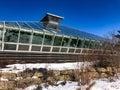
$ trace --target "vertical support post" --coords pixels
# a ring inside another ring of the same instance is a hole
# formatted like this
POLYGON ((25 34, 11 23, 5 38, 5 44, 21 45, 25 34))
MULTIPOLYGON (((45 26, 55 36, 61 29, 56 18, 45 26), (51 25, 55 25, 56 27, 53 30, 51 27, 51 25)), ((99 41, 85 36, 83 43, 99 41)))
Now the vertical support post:
POLYGON ((88 46, 86 54, 87 52, 88 54, 89 49, 90 50, 89 46, 90 48, 91 40, 88 41, 90 41, 88 46))
POLYGON ((71 38, 72 40, 71 35, 68 43, 67 54, 69 51, 70 44, 71 42, 71 38))
POLYGON ((28 43, 30 43, 29 47, 29 51, 31 51, 32 45, 33 34, 33 30, 32 30, 30 38, 30 42, 28 43))
POLYGON ((44 41, 45 35, 45 31, 43 34, 43 38, 41 47, 40 52, 42 52, 43 48, 44 41))
POLYGON ((81 46, 81 50, 80 54, 82 54, 84 48, 83 47, 85 42, 85 38, 84 37, 84 41, 83 41, 81 46))
POLYGON ((50 52, 52 52, 54 41, 55 37, 55 33, 52 39, 52 42, 50 52))
POLYGON ((64 39, 64 35, 62 35, 62 39, 59 51, 59 54, 61 52, 62 44, 62 43, 64 39))
POLYGON ((18 40, 17 41, 16 51, 18 51, 19 45, 20 36, 21 26, 17 23, 19 22, 16 22, 19 28, 18 40))
POLYGON ((31 51, 32 45, 33 34, 33 30, 34 30, 26 21, 25 24, 27 24, 32 30, 29 43, 29 51, 31 51))
POLYGON ((77 37, 77 40, 74 52, 75 54, 77 46, 78 45, 79 37, 77 37))
POLYGON ((3 29, 2 42, 2 51, 4 51, 4 44, 5 32, 6 28, 5 30, 5 20, 3 23, 3 29))

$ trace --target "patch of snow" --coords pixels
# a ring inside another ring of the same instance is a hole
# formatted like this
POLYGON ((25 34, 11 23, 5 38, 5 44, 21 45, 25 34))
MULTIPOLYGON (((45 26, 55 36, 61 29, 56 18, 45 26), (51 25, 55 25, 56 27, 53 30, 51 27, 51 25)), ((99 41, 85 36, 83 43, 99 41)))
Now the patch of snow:
POLYGON ((0 80, 1 81, 9 81, 9 80, 1 77, 0 80))
MULTIPOLYGON (((99 80, 95 80, 96 84, 89 90, 120 90, 120 79, 119 79, 114 82, 108 82, 110 81, 106 79, 106 80, 101 79, 99 80)), ((42 85, 41 83, 42 89, 43 90, 77 90, 75 89, 79 88, 78 83, 76 82, 68 82, 64 85, 60 85, 60 84, 58 86, 54 86, 48 85, 46 88, 43 83, 42 85)), ((33 86, 30 86, 24 89, 25 90, 34 90, 39 86, 35 85, 31 85, 33 86)), ((81 86, 81 90, 86 90, 87 85, 83 86, 81 86)), ((62 83, 60 82, 62 81, 58 82, 59 83, 62 83)))
MULTIPOLYGON (((76 69, 84 67, 88 67, 88 66, 93 64, 86 62, 76 62, 74 63, 43 63, 31 64, 33 63, 29 64, 19 64, 7 65, 7 68, 4 68, 0 69, 0 72, 11 72, 15 73, 23 71, 27 69, 31 69, 32 70, 34 68, 38 69, 41 68, 45 68, 49 70, 61 70, 72 69, 76 69)), ((120 74, 116 74, 118 75, 118 79, 114 79, 116 80, 113 82, 111 82, 107 79, 91 80, 94 81, 97 83, 90 89, 93 90, 120 90, 120 74)), ((78 87, 79 89, 78 82, 68 82, 64 85, 59 84, 58 86, 53 86, 49 85, 46 87, 45 88, 44 84, 41 84, 42 88, 42 90, 76 90, 78 87)), ((37 85, 33 85, 31 86, 30 86, 24 89, 25 90, 34 90, 39 86, 37 85)), ((0 80, 3 81, 7 81, 9 80, 1 77, 0 80)), ((17 80, 22 79, 20 78, 22 77, 18 77, 18 78, 15 79, 17 80)), ((82 86, 82 90, 86 89, 84 88, 86 87, 82 86)), ((36 78, 38 77, 34 77, 34 76, 31 78, 36 78)), ((58 83, 62 83, 60 82, 62 81, 58 82, 58 83)))
POLYGON ((21 77, 16 77, 15 81, 16 80, 24 79, 21 77))
POLYGON ((93 64, 89 62, 76 62, 74 63, 41 63, 31 64, 33 63, 29 64, 31 63, 27 64, 14 64, 5 66, 8 68, 6 68, 0 69, 2 72, 11 72, 15 73, 23 71, 27 69, 31 69, 32 70, 34 68, 38 69, 41 68, 45 68, 49 70, 61 70, 72 69, 76 69, 84 67, 88 67, 93 64))
POLYGON ((23 90, 34 90, 39 86, 37 85, 32 85, 28 87, 23 90))
MULTIPOLYGON (((44 84, 41 84, 42 90, 75 90, 80 86, 76 86, 79 84, 76 82, 68 82, 64 85, 52 86, 50 85, 47 87, 44 86, 44 84)), ((38 85, 32 85, 28 87, 23 90, 33 90, 37 89, 38 85)))
POLYGON ((120 79, 118 79, 114 82, 110 82, 107 80, 96 80, 96 84, 93 86, 91 90, 120 90, 120 79))
POLYGON ((34 79, 39 77, 36 76, 31 77, 34 78, 34 79))
POLYGON ((76 82, 68 82, 64 85, 53 86, 49 85, 48 87, 44 87, 42 84, 42 88, 43 86, 42 90, 75 90, 79 87, 77 85, 79 84, 76 82))

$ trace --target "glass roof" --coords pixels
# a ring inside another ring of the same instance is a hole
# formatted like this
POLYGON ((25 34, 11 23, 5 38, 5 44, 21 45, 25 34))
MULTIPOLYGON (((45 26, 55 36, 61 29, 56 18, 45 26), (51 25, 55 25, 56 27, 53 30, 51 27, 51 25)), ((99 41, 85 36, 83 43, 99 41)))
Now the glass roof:
MULTIPOLYGON (((9 26, 14 27, 19 27, 19 26, 24 29, 28 29, 33 30, 31 29, 36 30, 38 30, 51 33, 61 34, 73 36, 77 37, 90 39, 95 40, 103 40, 103 38, 99 36, 86 32, 75 29, 61 25, 59 27, 60 30, 59 31, 55 30, 44 29, 46 28, 41 24, 43 23, 37 22, 21 22, 23 21, 19 22, 21 21, 17 22, 7 22, 9 21, 5 22, 5 25, 11 27, 9 26)), ((0 24, 3 24, 3 22, 0 22, 0 24)))
POLYGON ((19 26, 20 24, 21 30, 22 28, 25 29, 30 29, 31 31, 32 27, 28 24, 26 23, 28 22, 18 22, 19 26))
POLYGON ((86 32, 75 29, 64 26, 60 26, 61 33, 64 33, 65 34, 74 36, 84 38, 95 40, 102 40, 103 38, 99 36, 86 32))
POLYGON ((5 22, 5 25, 11 27, 15 27, 19 28, 19 25, 15 22, 7 22, 9 21, 5 22))

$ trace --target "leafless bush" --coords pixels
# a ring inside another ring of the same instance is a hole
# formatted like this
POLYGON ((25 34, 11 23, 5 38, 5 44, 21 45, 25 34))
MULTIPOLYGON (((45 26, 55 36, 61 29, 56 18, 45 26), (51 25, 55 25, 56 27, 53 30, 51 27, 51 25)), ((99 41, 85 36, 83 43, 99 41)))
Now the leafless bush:
MULTIPOLYGON (((115 35, 114 33, 110 33, 110 35, 104 38, 106 39, 102 42, 102 44, 99 48, 99 49, 94 50, 92 54, 91 52, 89 56, 89 53, 85 55, 84 55, 81 57, 83 62, 85 61, 92 62, 90 61, 94 62, 93 61, 96 63, 92 66, 95 67, 105 67, 103 68, 110 67, 120 67, 120 42, 118 42, 118 40, 114 37, 115 35), (95 54, 97 53, 98 55, 95 54)), ((96 83, 91 84, 89 83, 91 79, 89 76, 89 73, 85 75, 84 72, 76 71, 75 69, 75 74, 76 78, 78 81, 79 86, 83 85, 87 85, 86 84, 90 86, 86 89, 89 90, 90 90, 90 88, 96 83)), ((78 88, 78 90, 81 90, 81 88, 78 88)), ((118 73, 116 72, 115 72, 116 74, 118 73)))

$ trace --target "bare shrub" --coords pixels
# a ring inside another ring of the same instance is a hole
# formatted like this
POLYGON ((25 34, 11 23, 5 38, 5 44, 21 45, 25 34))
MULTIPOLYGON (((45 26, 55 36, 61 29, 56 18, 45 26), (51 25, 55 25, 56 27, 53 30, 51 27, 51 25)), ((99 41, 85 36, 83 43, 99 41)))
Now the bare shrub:
MULTIPOLYGON (((94 60, 95 64, 94 63, 93 67, 102 67, 106 68, 109 67, 113 67, 117 68, 115 67, 120 67, 120 41, 118 44, 118 40, 115 38, 115 34, 113 32, 108 34, 110 35, 108 36, 106 36, 104 41, 103 41, 101 45, 98 49, 94 49, 91 54, 90 52, 89 54, 89 52, 82 56, 81 58, 83 62, 87 61, 89 62, 93 62, 94 60)), ((95 83, 90 84, 91 77, 90 79, 89 74, 89 73, 86 75, 84 75, 85 72, 75 70, 75 74, 76 78, 78 81, 78 86, 89 85, 89 88, 88 86, 87 90, 91 90, 90 89, 95 83)), ((116 75, 117 77, 117 73, 115 70, 114 72, 116 75)), ((81 90, 81 88, 76 89, 79 90, 81 90)), ((85 68, 84 66, 83 64, 83 68, 85 68)))

